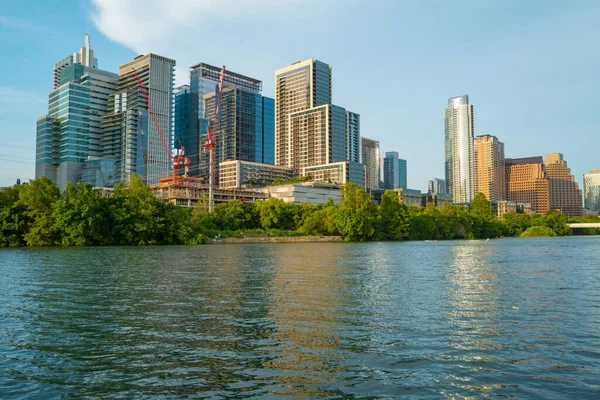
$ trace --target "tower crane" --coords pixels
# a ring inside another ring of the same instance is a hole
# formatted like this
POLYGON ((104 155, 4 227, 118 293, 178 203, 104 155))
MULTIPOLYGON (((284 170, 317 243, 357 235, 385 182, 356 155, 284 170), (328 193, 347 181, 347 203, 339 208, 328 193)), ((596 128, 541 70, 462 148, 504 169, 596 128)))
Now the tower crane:
POLYGON ((185 157, 185 148, 183 145, 177 152, 176 156, 173 156, 170 144, 168 142, 160 125, 156 114, 151 104, 148 91, 137 70, 132 67, 137 82, 154 124, 158 132, 163 145, 171 163, 172 171, 172 175, 177 176, 178 168, 184 167, 184 177, 188 177, 187 176, 191 162, 191 158, 185 157))
POLYGON ((215 111, 213 117, 209 122, 207 128, 207 138, 204 144, 204 149, 209 152, 209 212, 213 211, 214 198, 213 197, 213 190, 215 178, 216 165, 215 146, 216 144, 215 133, 219 127, 220 119, 220 109, 222 96, 222 92, 226 67, 223 66, 220 73, 217 91, 217 99, 215 111))

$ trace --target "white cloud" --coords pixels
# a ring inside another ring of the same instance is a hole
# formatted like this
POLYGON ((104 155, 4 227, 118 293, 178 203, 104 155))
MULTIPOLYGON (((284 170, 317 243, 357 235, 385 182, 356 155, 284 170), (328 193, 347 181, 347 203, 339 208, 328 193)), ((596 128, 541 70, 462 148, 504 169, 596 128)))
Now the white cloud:
MULTIPOLYGON (((175 59, 180 72, 177 77, 183 84, 187 79, 187 68, 194 63, 201 61, 209 62, 205 56, 209 53, 220 60, 221 54, 213 54, 220 51, 226 53, 227 49, 220 46, 226 36, 236 29, 237 24, 251 22, 255 19, 263 20, 283 15, 289 16, 291 12, 299 9, 301 5, 320 0, 92 0, 94 8, 92 12, 92 20, 100 31, 112 40, 121 44, 140 54, 151 52, 175 59)), ((242 41, 244 37, 234 39, 242 41)))

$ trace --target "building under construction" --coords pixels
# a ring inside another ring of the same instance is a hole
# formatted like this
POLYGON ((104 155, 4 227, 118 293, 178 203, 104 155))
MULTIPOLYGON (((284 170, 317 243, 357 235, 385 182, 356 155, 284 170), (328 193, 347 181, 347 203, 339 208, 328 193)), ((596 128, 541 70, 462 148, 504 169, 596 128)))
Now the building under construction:
MULTIPOLYGON (((178 176, 172 176, 159 179, 159 183, 149 186, 155 197, 170 203, 186 207, 195 207, 199 201, 206 203, 206 208, 209 209, 210 190, 209 185, 201 178, 178 176)), ((253 202, 260 199, 266 200, 270 197, 268 192, 248 189, 225 189, 213 188, 212 192, 213 196, 213 200, 215 204, 237 199, 246 202, 253 202)))

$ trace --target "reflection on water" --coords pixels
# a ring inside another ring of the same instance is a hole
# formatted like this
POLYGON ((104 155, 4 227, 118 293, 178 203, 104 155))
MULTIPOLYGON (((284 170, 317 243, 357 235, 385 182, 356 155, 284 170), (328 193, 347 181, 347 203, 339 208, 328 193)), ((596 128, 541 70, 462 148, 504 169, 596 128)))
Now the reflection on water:
POLYGON ((422 243, 338 243, 136 248, 35 249, 0 250, 0 398, 146 398, 152 396, 172 398, 279 398, 284 396, 322 398, 470 398, 486 396, 521 397, 594 398, 600 388, 599 245, 597 237, 422 243))

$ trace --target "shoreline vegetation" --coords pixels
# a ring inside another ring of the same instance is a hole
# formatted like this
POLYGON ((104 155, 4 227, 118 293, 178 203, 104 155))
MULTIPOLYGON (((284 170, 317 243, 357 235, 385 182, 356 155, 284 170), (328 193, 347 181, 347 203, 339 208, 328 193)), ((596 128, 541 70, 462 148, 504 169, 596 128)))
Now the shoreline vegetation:
MULTIPOLYGON (((439 208, 430 203, 426 207, 406 206, 400 202, 395 192, 389 190, 384 193, 379 205, 374 204, 368 194, 358 185, 349 182, 341 187, 341 204, 335 204, 331 198, 325 205, 314 206, 308 203, 294 204, 273 198, 252 203, 235 200, 216 205, 212 213, 208 212, 208 198, 201 199, 193 210, 157 200, 139 177, 133 176, 129 185, 119 184, 115 187, 113 196, 107 198, 87 184, 68 185, 66 191, 61 194, 48 178, 43 177, 0 190, 0 247, 45 246, 96 246, 198 244, 212 242, 215 237, 220 237, 219 243, 271 243, 287 241, 380 241, 478 239, 513 237, 563 236, 569 233, 566 216, 556 210, 549 211, 546 215, 509 213, 501 221, 494 218, 492 207, 483 194, 477 193, 470 207, 446 203, 439 208)), ((571 218, 571 222, 600 222, 600 216, 571 218)), ((582 234, 599 234, 600 230, 591 228, 582 234)))

